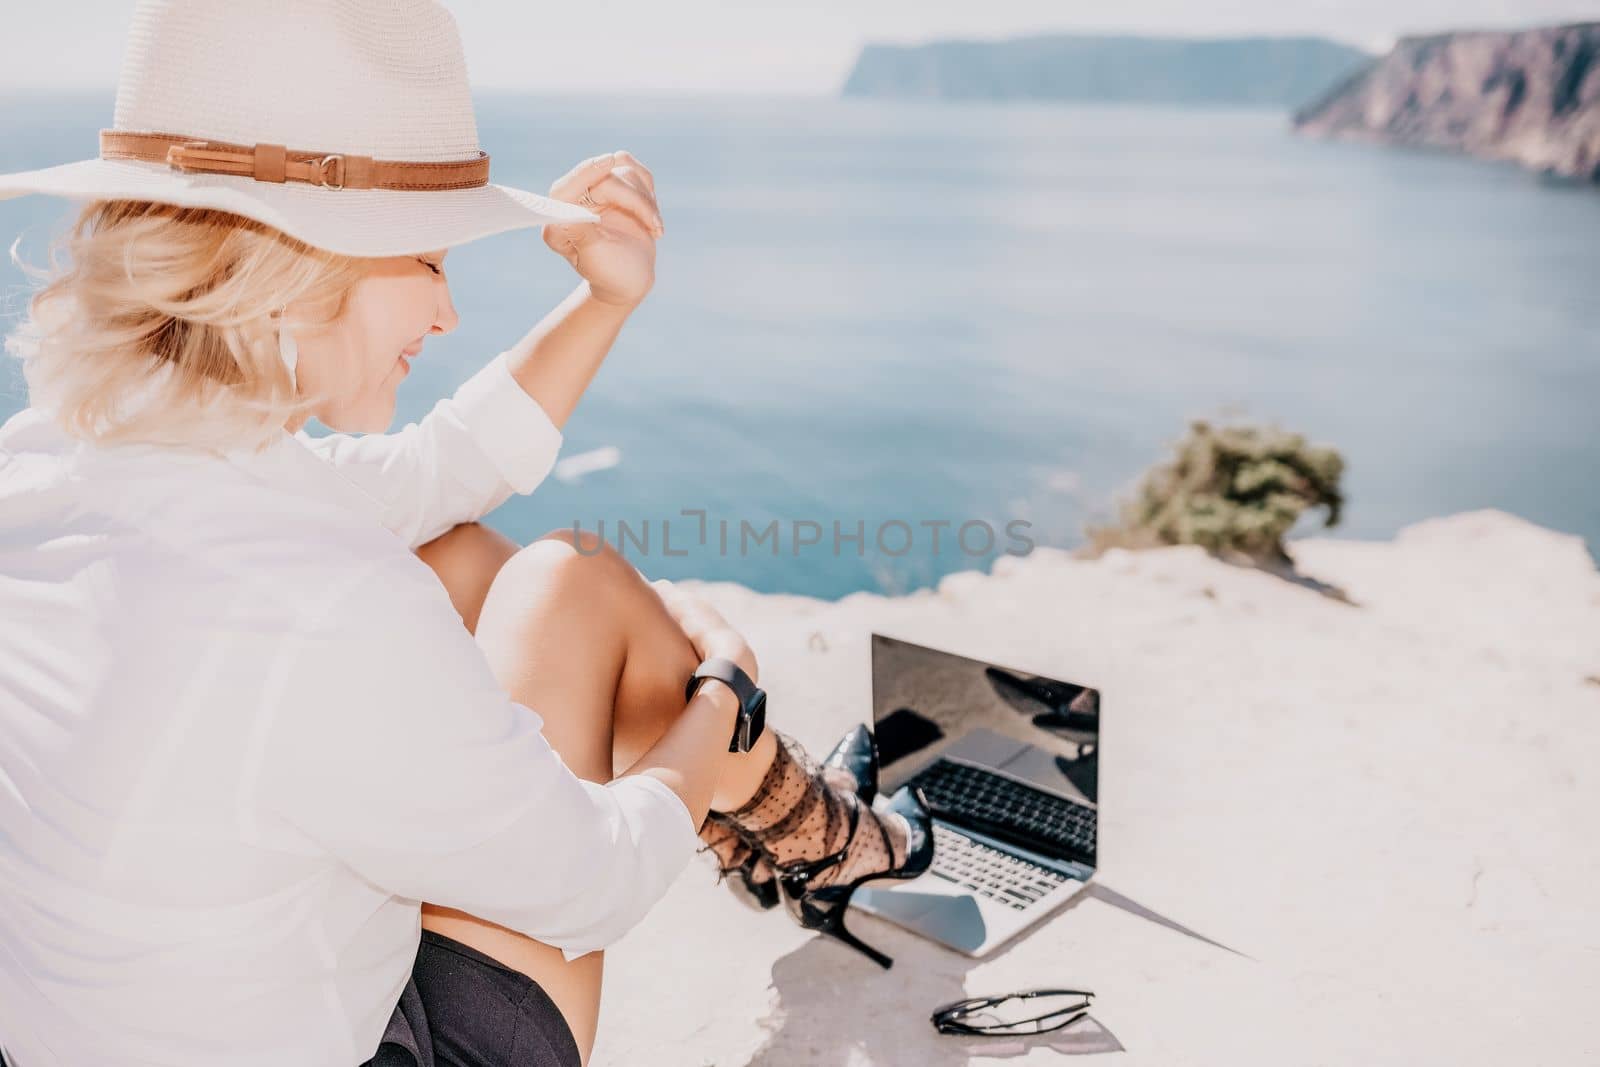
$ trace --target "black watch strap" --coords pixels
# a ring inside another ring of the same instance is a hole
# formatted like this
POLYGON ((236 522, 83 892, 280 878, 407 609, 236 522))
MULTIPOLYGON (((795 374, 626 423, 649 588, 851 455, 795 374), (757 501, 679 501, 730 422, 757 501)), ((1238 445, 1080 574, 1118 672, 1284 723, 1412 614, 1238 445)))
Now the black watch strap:
POLYGON ((729 752, 749 751, 764 729, 766 694, 734 661, 723 657, 710 657, 700 664, 687 683, 685 700, 691 699, 703 680, 708 678, 723 682, 735 692, 740 704, 738 719, 728 748, 729 752))

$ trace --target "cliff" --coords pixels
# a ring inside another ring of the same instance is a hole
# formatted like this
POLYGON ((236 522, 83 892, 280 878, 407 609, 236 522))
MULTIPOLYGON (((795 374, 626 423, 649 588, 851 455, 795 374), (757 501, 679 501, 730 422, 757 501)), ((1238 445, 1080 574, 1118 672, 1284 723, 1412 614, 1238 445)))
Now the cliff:
POLYGON ((1597 1048, 1590 1021, 1600 920, 1593 903, 1600 853, 1600 574, 1581 540, 1493 510, 1417 522, 1386 542, 1310 537, 1289 542, 1302 572, 1348 593, 1348 603, 1303 584, 1218 562, 1192 546, 1113 552, 1093 561, 1048 549, 996 561, 992 573, 962 572, 907 597, 857 593, 836 601, 756 593, 732 583, 677 583, 712 601, 755 647, 774 722, 819 754, 871 710, 869 636, 872 631, 1100 687, 1103 718, 1100 884, 985 960, 969 960, 866 915, 851 915, 850 928, 897 959, 890 971, 798 927, 783 911, 752 912, 717 882, 710 855, 697 856, 646 919, 609 952, 595 1065, 799 1067, 1053 1063, 1061 1053, 1126 1050, 1105 1064, 1182 1065, 1580 1063, 1597 1048), (1095 990, 1094 1019, 1052 1035, 1016 1040, 939 1036, 928 1023, 934 1005, 971 995, 1054 985, 1095 990))
POLYGON ((1600 22, 1510 32, 1469 32, 1405 38, 1387 55, 1296 114, 1293 122, 1302 133, 1439 148, 1506 160, 1565 177, 1600 183, 1600 22))
POLYGON ((1115 36, 1048 35, 993 41, 943 41, 914 46, 870 44, 862 50, 842 89, 845 96, 912 97, 950 99, 1022 99, 1282 107, 1296 107, 1372 59, 1367 53, 1321 38, 1171 39, 1115 36))

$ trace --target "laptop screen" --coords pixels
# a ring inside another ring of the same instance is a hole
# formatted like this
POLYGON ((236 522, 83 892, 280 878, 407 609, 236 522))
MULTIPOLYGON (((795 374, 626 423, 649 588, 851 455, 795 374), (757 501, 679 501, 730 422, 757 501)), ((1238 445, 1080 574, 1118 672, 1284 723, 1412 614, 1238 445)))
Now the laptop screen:
MULTIPOLYGON (((880 786, 889 793, 913 777, 927 782, 931 766, 943 760, 968 768, 979 768, 1027 788, 1000 799, 1029 813, 1058 806, 1036 792, 1067 800, 1081 822, 1089 819, 1088 835, 1062 840, 1061 856, 1094 863, 1093 822, 1097 822, 1100 693, 1096 689, 927 647, 875 633, 871 639, 873 718, 880 763, 880 786), (1079 805, 1096 809, 1085 816, 1079 805)), ((964 785, 974 776, 963 774, 964 785)))

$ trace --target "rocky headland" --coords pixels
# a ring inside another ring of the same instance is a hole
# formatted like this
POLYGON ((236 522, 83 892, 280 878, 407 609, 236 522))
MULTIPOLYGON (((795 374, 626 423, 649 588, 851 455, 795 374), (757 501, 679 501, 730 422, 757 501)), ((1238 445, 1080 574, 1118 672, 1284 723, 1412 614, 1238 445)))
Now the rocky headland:
POLYGON ((1508 160, 1553 175, 1600 184, 1600 21, 1511 32, 1460 32, 1402 38, 1386 56, 1358 72, 1294 115, 1294 125, 1301 133, 1459 151, 1486 158, 1508 160))

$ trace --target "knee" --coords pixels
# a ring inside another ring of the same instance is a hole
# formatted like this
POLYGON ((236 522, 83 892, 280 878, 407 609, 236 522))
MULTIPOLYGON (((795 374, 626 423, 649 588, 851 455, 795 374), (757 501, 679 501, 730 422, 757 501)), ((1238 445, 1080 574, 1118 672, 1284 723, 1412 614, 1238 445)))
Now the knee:
POLYGON ((595 532, 563 527, 550 530, 530 544, 546 542, 565 546, 576 558, 589 559, 605 559, 610 565, 621 564, 631 570, 635 569, 611 543, 595 532))
POLYGON ((647 577, 615 547, 592 532, 562 528, 551 531, 529 542, 507 565, 503 573, 507 584, 517 583, 521 588, 520 596, 563 597, 575 604, 579 618, 592 612, 603 614, 624 632, 634 653, 662 661, 676 677, 687 663, 689 673, 699 661, 691 642, 668 611, 647 577))
POLYGON ((514 587, 514 594, 520 599, 532 597, 575 597, 587 602, 614 606, 631 581, 648 588, 648 584, 636 568, 611 546, 591 532, 556 529, 532 540, 515 552, 498 574, 495 585, 514 587))
POLYGON ((559 528, 541 535, 522 549, 523 553, 537 556, 546 567, 562 571, 588 582, 625 584, 636 582, 648 584, 641 573, 615 547, 593 532, 559 528))

